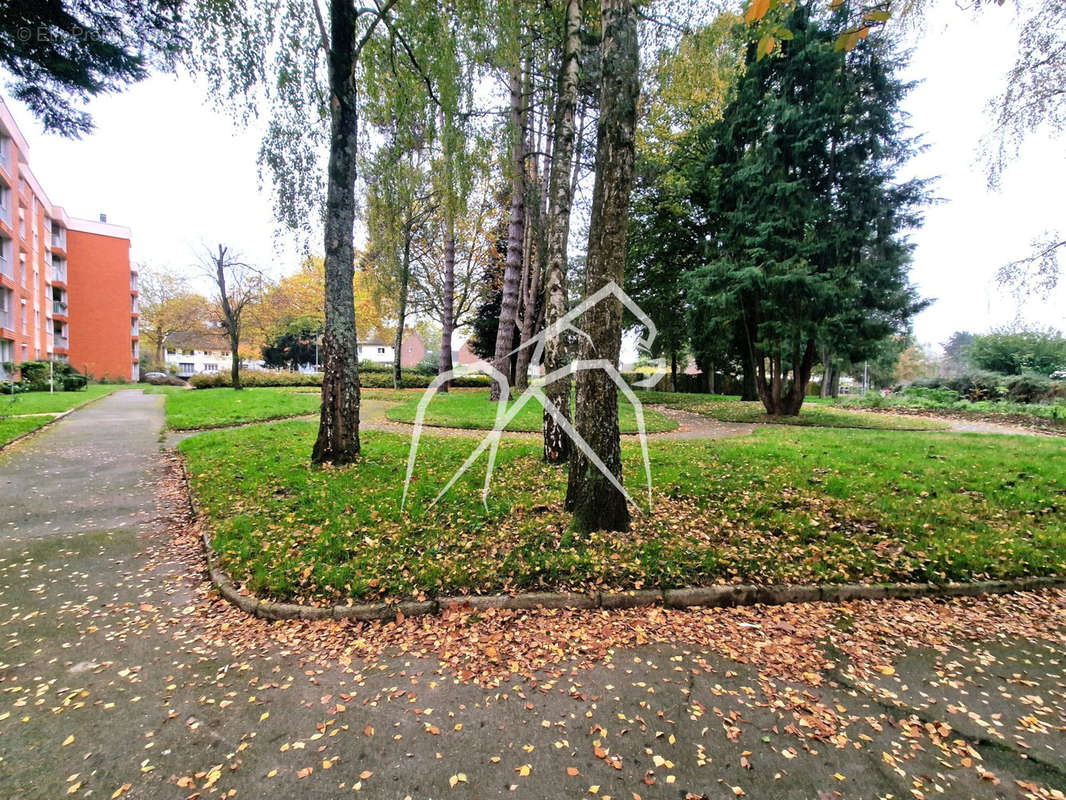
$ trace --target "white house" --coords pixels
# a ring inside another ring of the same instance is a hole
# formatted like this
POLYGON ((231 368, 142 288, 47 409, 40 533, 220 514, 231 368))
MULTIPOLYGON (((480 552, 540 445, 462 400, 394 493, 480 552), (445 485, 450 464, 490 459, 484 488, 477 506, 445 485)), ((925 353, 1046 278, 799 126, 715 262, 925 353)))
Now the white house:
MULTIPOLYGON (((231 352, 228 338, 224 333, 206 332, 175 332, 167 338, 164 354, 164 359, 169 371, 182 378, 187 378, 195 374, 228 371, 231 366, 231 352)), ((262 369, 264 363, 260 360, 242 359, 241 369, 262 369)))
MULTIPOLYGON (((168 369, 181 378, 187 378, 195 374, 228 371, 231 367, 231 352, 228 338, 225 334, 216 332, 175 332, 168 337, 165 348, 165 361, 168 369)), ((387 364, 391 364, 394 356, 394 348, 377 339, 358 343, 358 360, 387 364)), ((263 360, 242 359, 241 368, 247 370, 265 369, 263 360)), ((321 367, 309 364, 301 367, 301 371, 315 371, 321 367)))

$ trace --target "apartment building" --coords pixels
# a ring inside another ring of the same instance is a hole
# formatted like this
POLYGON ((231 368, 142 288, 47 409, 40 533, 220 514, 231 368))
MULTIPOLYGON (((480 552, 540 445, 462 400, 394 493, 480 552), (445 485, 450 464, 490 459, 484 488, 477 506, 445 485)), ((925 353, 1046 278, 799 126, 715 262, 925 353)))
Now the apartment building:
POLYGON ((129 267, 130 229, 107 223, 103 214, 98 222, 69 217, 62 207, 52 204, 30 168, 27 144, 5 103, 0 98, 0 371, 4 364, 51 359, 65 361, 94 378, 136 380, 139 376, 137 273, 129 267))

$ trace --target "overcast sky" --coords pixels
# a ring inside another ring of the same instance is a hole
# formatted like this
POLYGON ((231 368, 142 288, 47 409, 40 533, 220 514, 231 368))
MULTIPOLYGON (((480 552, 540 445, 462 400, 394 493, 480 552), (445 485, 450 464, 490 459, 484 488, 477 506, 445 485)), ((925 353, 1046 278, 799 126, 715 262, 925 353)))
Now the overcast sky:
MULTIPOLYGON (((998 91, 1013 59, 1016 36, 1011 9, 990 7, 976 17, 943 0, 916 36, 908 78, 922 81, 905 103, 915 132, 922 134, 929 149, 914 160, 909 171, 922 176, 939 176, 934 192, 943 202, 929 210, 924 227, 912 236, 917 245, 912 275, 922 294, 937 301, 914 322, 919 341, 936 346, 958 328, 978 332, 1013 321, 1018 310, 1012 297, 993 284, 997 267, 1028 252, 1030 239, 1047 229, 1066 229, 1066 142, 1033 137, 1005 175, 1000 192, 989 191, 977 155, 978 140, 990 128, 985 102, 998 91)), ((296 269, 298 247, 292 242, 275 243, 269 194, 259 190, 256 161, 259 135, 253 130, 238 130, 228 116, 210 109, 200 88, 190 80, 158 75, 118 95, 101 98, 89 105, 97 126, 95 134, 76 142, 42 134, 35 120, 18 104, 7 100, 30 145, 31 165, 53 203, 64 206, 69 214, 94 219, 103 211, 111 222, 131 227, 133 260, 190 272, 202 245, 226 241, 276 276, 296 269)), ((1066 326, 1066 300, 1061 289, 1055 302, 1025 306, 1027 322, 1066 326)))

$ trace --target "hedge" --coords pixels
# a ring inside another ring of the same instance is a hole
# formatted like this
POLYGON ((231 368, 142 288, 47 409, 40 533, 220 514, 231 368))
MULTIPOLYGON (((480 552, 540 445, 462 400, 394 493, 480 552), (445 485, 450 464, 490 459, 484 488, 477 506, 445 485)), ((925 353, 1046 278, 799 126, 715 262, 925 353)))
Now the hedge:
MULTIPOLYGON (((270 387, 321 386, 322 373, 305 373, 285 371, 250 370, 241 372, 242 385, 248 387, 270 387)), ((216 373, 203 373, 192 376, 188 381, 195 389, 226 388, 231 386, 229 371, 220 371, 216 373)), ((360 383, 364 388, 393 388, 393 379, 391 369, 387 371, 360 368, 360 383)), ((427 388, 435 376, 406 372, 402 374, 401 388, 427 388)), ((473 375, 455 378, 451 384, 457 388, 486 387, 491 383, 490 377, 483 375, 473 375)))

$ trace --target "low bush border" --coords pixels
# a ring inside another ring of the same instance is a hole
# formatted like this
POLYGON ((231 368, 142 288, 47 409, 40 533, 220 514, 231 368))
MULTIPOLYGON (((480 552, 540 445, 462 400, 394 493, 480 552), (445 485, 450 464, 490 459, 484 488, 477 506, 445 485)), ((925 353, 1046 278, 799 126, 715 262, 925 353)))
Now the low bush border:
POLYGON ((660 590, 639 590, 583 594, 570 592, 530 592, 511 595, 457 595, 422 601, 402 600, 351 605, 316 606, 267 600, 241 592, 219 566, 206 525, 190 487, 185 462, 181 459, 181 477, 192 516, 200 524, 202 545, 206 555, 209 578, 222 597, 246 613, 267 620, 320 620, 325 619, 371 621, 436 614, 454 608, 467 607, 473 610, 500 609, 619 609, 658 605, 674 608, 762 605, 782 605, 792 603, 977 596, 1066 587, 1066 576, 1029 577, 1010 580, 936 583, 816 584, 724 584, 660 590))

